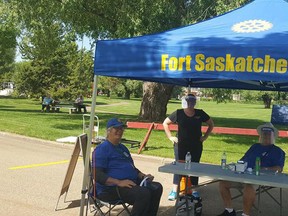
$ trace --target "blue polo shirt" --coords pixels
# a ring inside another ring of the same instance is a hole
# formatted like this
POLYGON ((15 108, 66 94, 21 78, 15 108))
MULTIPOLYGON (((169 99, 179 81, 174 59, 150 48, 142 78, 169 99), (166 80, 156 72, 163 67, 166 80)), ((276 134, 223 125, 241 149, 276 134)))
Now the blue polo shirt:
POLYGON ((51 98, 45 97, 43 100, 43 104, 47 105, 51 104, 53 100, 51 98))
MULTIPOLYGON (((99 168, 103 169, 106 174, 110 177, 121 180, 126 179, 132 180, 136 183, 137 178, 138 174, 138 170, 135 168, 133 160, 129 151, 126 146, 122 144, 114 145, 107 140, 106 140, 98 146, 97 146, 94 152, 92 157, 93 161, 93 167, 99 168)), ((96 182, 97 194, 101 193, 104 189, 108 189, 112 186, 107 186, 97 183, 96 182)))
POLYGON ((284 167, 285 159, 285 153, 282 149, 277 146, 273 144, 266 146, 256 143, 255 145, 254 143, 241 159, 242 160, 248 163, 248 167, 250 168, 254 168, 256 159, 256 157, 260 157, 261 161, 261 167, 268 167, 279 166, 283 168, 284 167))

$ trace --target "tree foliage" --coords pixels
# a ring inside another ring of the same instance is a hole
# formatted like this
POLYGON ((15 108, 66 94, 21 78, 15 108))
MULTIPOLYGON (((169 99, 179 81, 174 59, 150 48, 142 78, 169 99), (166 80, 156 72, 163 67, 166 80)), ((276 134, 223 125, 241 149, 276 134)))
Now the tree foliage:
MULTIPOLYGON (((66 71, 68 62, 72 64, 70 60, 60 60, 60 56, 67 56, 60 51, 60 47, 66 47, 62 44, 66 33, 75 31, 76 35, 86 35, 96 39, 131 37, 159 32, 204 20, 226 12, 249 1, 246 0, 238 0, 234 1, 222 0, 199 0, 195 1, 187 0, 140 0, 136 1, 126 0, 101 0, 97 1, 93 0, 68 0, 64 1, 58 0, 10 0, 6 1, 12 4, 19 17, 19 23, 21 23, 24 31, 23 44, 24 56, 33 61, 32 67, 41 74, 43 73, 47 75, 55 71, 55 77, 60 78, 56 80, 50 78, 53 84, 60 80, 62 80, 61 85, 57 84, 55 88, 59 88, 65 81, 57 75, 61 74, 66 78, 64 71, 66 71), (55 60, 50 56, 56 55, 55 60), (40 57, 35 60, 35 56, 40 57), (47 56, 51 57, 48 61, 47 56), (57 55, 58 52, 62 54, 57 55)), ((143 85, 143 99, 140 110, 140 116, 144 119, 149 120, 160 121, 164 119, 166 114, 166 108, 161 109, 157 107, 166 107, 172 91, 173 86, 145 82, 143 85), (157 110, 156 115, 153 113, 157 110)), ((124 93, 124 97, 129 97, 135 83, 125 80, 117 81, 118 87, 118 94, 124 93)), ((116 87, 114 84, 109 91, 116 87)), ((71 41, 76 40, 72 36, 71 41)))
POLYGON ((18 30, 17 25, 15 25, 14 19, 14 15, 10 10, 10 5, 4 3, 6 2, 2 1, 0 3, 0 42, 1 40, 0 47, 0 82, 5 79, 5 74, 12 70, 15 57, 16 53, 16 47, 17 43, 16 38, 18 34, 18 30))
POLYGON ((18 64, 15 70, 14 79, 17 88, 16 93, 23 95, 28 95, 32 97, 37 97, 50 93, 54 98, 70 100, 74 98, 79 94, 87 95, 91 93, 91 82, 93 74, 92 69, 92 52, 84 49, 79 49, 76 42, 77 36, 76 32, 62 21, 60 15, 62 11, 61 2, 57 1, 34 1, 30 0, 24 1, 16 1, 12 0, 8 1, 13 7, 14 12, 18 14, 18 23, 22 28, 22 32, 19 38, 20 39, 19 48, 22 56, 27 62, 18 64))
POLYGON ((38 97, 41 95, 50 94, 55 98, 62 99, 70 99, 75 98, 77 94, 87 95, 90 91, 92 76, 92 65, 91 52, 83 50, 78 51, 78 47, 75 41, 75 36, 71 33, 66 35, 60 34, 61 30, 60 26, 51 25, 55 28, 50 28, 50 35, 53 35, 51 38, 57 46, 52 46, 48 48, 43 48, 48 45, 44 42, 50 39, 46 38, 45 31, 36 32, 32 31, 29 32, 29 36, 25 35, 24 39, 21 44, 21 50, 23 55, 26 59, 30 60, 29 64, 23 64, 26 67, 22 68, 22 64, 20 64, 15 73, 15 81, 17 85, 17 90, 19 94, 24 93, 27 95, 38 97), (29 78, 25 78, 28 74, 29 78), (41 36, 43 40, 40 40, 41 36))
POLYGON ((38 97, 47 94, 51 94, 53 98, 71 100, 79 94, 82 94, 86 96, 91 94, 92 67, 91 54, 82 52, 78 53, 76 48, 70 47, 70 53, 67 51, 69 47, 64 47, 56 51, 54 56, 51 58, 18 63, 15 72, 14 80, 17 84, 17 89, 18 94, 22 94, 29 95, 33 97, 38 97))
POLYGON ((142 89, 143 82, 141 81, 124 79, 120 79, 111 77, 99 76, 98 83, 98 89, 100 90, 109 97, 113 94, 126 99, 130 99, 131 95, 137 98, 142 97, 143 93, 143 87, 142 89))

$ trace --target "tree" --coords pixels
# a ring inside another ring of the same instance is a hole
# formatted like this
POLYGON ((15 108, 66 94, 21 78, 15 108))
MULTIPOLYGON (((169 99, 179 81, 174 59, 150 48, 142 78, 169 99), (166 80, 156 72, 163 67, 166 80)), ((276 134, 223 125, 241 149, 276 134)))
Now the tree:
POLYGON ((270 95, 266 93, 267 94, 263 94, 262 97, 264 103, 264 107, 270 109, 271 107, 271 105, 272 97, 268 96, 270 95))
POLYGON ((16 49, 17 43, 16 38, 18 34, 18 30, 17 26, 14 21, 14 16, 15 14, 10 10, 10 6, 3 1, 1 1, 0 4, 0 42, 1 40, 0 47, 0 81, 5 79, 5 75, 9 73, 13 68, 13 65, 16 53, 16 49))
POLYGON ((144 119, 142 120, 153 121, 162 121, 165 117, 167 110, 167 104, 171 96, 172 90, 173 90, 173 86, 164 84, 159 84, 151 82, 147 82, 142 86, 144 86, 143 91, 143 98, 139 115, 144 119), (149 103, 146 102, 149 101, 149 103), (157 106, 154 105, 157 104, 157 106))
POLYGON ((30 63, 24 64, 19 64, 14 76, 16 83, 18 93, 38 97, 41 95, 49 93, 55 98, 70 100, 75 98, 78 94, 91 95, 91 82, 93 74, 92 69, 93 62, 92 59, 92 52, 83 49, 79 50, 76 42, 77 36, 76 32, 70 26, 65 24, 60 17, 63 11, 62 3, 59 1, 11 0, 5 3, 12 6, 14 13, 18 14, 17 21, 22 26, 22 33, 20 37, 21 41, 19 47, 23 59, 27 60, 30 63))
POLYGON ((141 97, 143 93, 142 87, 143 83, 142 81, 124 79, 120 79, 111 77, 99 76, 98 85, 98 89, 102 90, 104 93, 108 93, 107 96, 110 97, 110 94, 115 94, 119 97, 122 97, 126 99, 130 99, 131 95, 134 95, 134 97, 141 97))
POLYGON ((29 35, 24 35, 24 39, 21 44, 21 50, 24 57, 30 61, 29 65, 24 63, 24 69, 20 63, 20 68, 15 74, 15 82, 18 87, 17 91, 21 94, 24 93, 33 97, 38 97, 45 94, 51 94, 54 98, 71 100, 79 94, 85 95, 89 90, 91 80, 93 75, 92 70, 92 65, 91 52, 83 50, 78 51, 78 47, 75 41, 75 34, 72 32, 68 34, 62 34, 63 30, 61 26, 54 22, 50 27, 46 25, 43 29, 40 23, 36 25, 39 27, 29 31, 29 35), (53 42, 49 48, 44 48, 52 42, 53 42), (49 33, 47 32, 49 28, 49 33))
MULTIPOLYGON (((201 0, 197 1, 179 0, 140 0, 136 1, 120 0, 116 1, 110 0, 103 1, 85 0, 70 1, 48 0, 36 1, 38 0, 10 0, 17 8, 25 24, 28 28, 37 15, 37 20, 44 21, 51 19, 55 21, 59 20, 67 26, 72 28, 79 34, 85 34, 94 38, 117 38, 130 37, 159 32, 184 25, 207 19, 231 9, 240 4, 248 1, 242 0, 232 1, 224 0, 201 0)), ((145 82, 143 86, 144 91, 143 95, 143 99, 140 110, 140 116, 144 119, 149 120, 161 121, 165 118, 166 110, 157 107, 166 107, 170 96, 173 86, 145 82), (154 110, 158 110, 157 115, 153 114, 154 110)))
POLYGON ((142 86, 143 88, 143 82, 141 81, 133 80, 123 79, 119 79, 120 81, 119 85, 117 85, 115 90, 118 96, 120 96, 126 99, 130 99, 131 95, 135 95, 133 96, 138 97, 142 96, 143 92, 142 86))
POLYGON ((232 90, 230 89, 212 89, 212 91, 213 99, 218 103, 220 103, 230 101, 232 100, 232 90))

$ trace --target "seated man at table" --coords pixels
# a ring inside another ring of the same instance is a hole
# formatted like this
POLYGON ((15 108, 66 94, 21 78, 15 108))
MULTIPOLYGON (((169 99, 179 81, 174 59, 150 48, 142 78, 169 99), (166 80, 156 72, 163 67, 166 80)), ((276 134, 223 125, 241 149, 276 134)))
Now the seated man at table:
POLYGON ((126 203, 128 203, 133 206, 131 214, 136 216, 156 216, 158 211, 160 200, 162 194, 163 188, 161 184, 153 181, 154 177, 150 174, 146 175, 136 168, 130 153, 126 146, 120 143, 124 130, 124 124, 116 118, 111 118, 107 124, 107 136, 105 141, 96 147, 93 153, 92 159, 93 161, 93 170, 95 174, 96 182, 96 192, 99 199, 106 202, 118 200, 120 199, 126 203), (140 186, 139 183, 148 176, 148 182, 146 186, 140 186))
POLYGON ((47 113, 48 112, 50 111, 50 108, 53 102, 53 100, 50 96, 49 93, 48 95, 44 97, 42 103, 42 108, 41 110, 43 113, 45 108, 47 113))
MULTIPOLYGON (((274 144, 278 134, 278 130, 270 123, 266 123, 266 124, 258 126, 257 131, 259 135, 259 143, 253 144, 241 159, 243 161, 248 162, 248 168, 254 168, 255 164, 256 157, 260 157, 262 170, 270 170, 274 172, 281 172, 284 166, 285 158, 285 152, 274 144)), ((223 213, 217 216, 236 216, 236 213, 232 206, 232 200, 230 190, 230 188, 243 188, 243 211, 242 216, 249 216, 252 207, 255 200, 256 194, 256 185, 237 183, 238 182, 221 181, 219 184, 220 193, 224 203, 225 209, 223 213)))
POLYGON ((85 114, 86 113, 87 113, 86 105, 83 104, 84 100, 83 96, 81 95, 79 95, 76 99, 74 103, 74 105, 77 109, 77 112, 80 113, 81 113, 82 107, 85 114))

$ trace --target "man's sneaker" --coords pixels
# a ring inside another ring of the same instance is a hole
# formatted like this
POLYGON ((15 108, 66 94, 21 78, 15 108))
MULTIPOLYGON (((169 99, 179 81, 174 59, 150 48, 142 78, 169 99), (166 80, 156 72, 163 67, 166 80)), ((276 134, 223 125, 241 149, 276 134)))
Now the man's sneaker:
POLYGON ((177 196, 177 193, 175 191, 171 191, 169 195, 168 196, 168 200, 172 201, 176 200, 177 196))
POLYGON ((236 216, 236 213, 234 209, 230 214, 225 208, 225 211, 221 214, 217 215, 220 216, 236 216))

